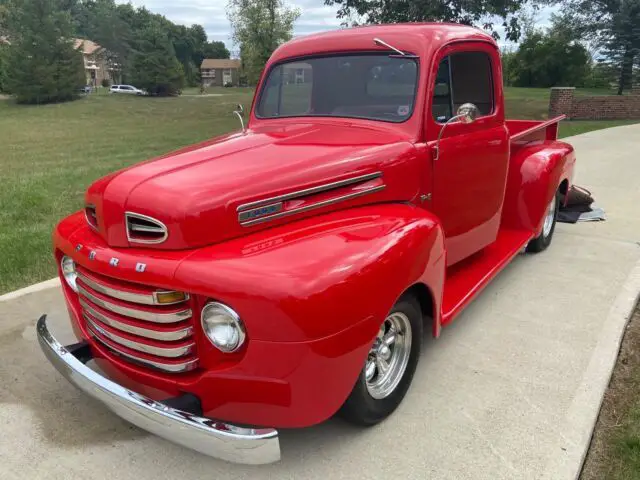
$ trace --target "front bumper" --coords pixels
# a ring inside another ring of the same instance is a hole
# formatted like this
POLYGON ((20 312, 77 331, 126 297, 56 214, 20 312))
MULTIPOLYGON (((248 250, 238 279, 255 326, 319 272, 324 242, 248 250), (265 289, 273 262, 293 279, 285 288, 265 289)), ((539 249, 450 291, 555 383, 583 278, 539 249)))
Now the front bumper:
POLYGON ((92 357, 86 354, 87 349, 68 349, 57 341, 47 328, 45 314, 37 322, 37 332, 39 343, 46 357, 67 380, 92 397, 98 400, 120 417, 143 429, 176 443, 210 456, 231 462, 247 464, 265 464, 280 460, 280 452, 278 434, 276 430, 263 428, 253 429, 238 427, 183 411, 156 401, 127 389, 99 374, 84 364, 92 357))

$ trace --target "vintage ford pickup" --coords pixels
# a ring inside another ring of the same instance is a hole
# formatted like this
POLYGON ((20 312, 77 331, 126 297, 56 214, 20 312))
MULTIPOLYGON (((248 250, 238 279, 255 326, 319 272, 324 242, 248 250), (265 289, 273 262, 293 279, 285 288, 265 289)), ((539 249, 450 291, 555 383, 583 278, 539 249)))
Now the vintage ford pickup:
POLYGON ((53 235, 55 255, 77 344, 62 346, 48 328, 45 314, 37 321, 38 340, 49 361, 72 383, 132 423, 179 444, 225 460, 257 464, 280 459, 278 428, 308 427, 337 414, 360 425, 375 425, 394 411, 408 391, 419 358, 424 328, 436 336, 519 251, 540 252, 550 244, 560 203, 570 187, 575 158, 571 145, 557 141, 558 118, 542 122, 505 119, 500 55, 494 39, 475 28, 443 24, 410 24, 356 28, 298 38, 279 47, 267 64, 243 129, 120 171, 96 181, 86 192, 86 208, 60 222, 53 235))

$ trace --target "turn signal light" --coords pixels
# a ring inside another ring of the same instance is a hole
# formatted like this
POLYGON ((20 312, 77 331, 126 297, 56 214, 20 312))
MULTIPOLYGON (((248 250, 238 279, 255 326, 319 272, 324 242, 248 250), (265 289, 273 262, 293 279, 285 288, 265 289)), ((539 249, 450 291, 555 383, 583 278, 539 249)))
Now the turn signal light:
POLYGON ((159 304, 172 304, 187 300, 188 298, 187 294, 183 292, 175 291, 165 291, 161 292, 155 292, 156 302, 159 304))

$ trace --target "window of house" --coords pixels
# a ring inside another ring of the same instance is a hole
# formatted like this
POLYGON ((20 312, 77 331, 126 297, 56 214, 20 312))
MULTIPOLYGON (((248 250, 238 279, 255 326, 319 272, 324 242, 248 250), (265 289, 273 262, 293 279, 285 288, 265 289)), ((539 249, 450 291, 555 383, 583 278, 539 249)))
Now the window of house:
POLYGON ((472 103, 478 107, 480 116, 490 115, 494 109, 493 84, 490 57, 484 52, 459 52, 446 57, 440 63, 436 76, 432 102, 432 116, 438 123, 443 123, 450 119, 461 105, 465 103, 472 103))

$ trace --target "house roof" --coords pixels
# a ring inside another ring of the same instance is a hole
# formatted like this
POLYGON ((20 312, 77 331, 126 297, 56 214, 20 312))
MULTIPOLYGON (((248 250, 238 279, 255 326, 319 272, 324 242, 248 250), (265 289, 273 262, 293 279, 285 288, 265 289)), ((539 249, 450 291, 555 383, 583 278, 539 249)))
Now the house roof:
POLYGON ((239 69, 241 66, 241 60, 237 59, 203 59, 200 69, 217 69, 221 68, 234 69, 239 69))
POLYGON ((78 49, 82 46, 82 51, 84 55, 90 55, 103 48, 103 47, 96 43, 90 40, 82 39, 74 39, 74 49, 78 49))

